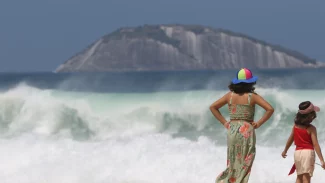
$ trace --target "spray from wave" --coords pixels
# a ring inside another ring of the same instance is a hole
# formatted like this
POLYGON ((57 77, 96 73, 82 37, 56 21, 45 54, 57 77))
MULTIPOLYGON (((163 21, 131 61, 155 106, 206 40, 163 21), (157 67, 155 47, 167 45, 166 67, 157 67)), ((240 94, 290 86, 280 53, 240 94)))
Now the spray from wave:
MULTIPOLYGON (((115 182, 120 183, 187 182, 191 183, 206 182, 213 182, 216 176, 225 168, 226 156, 226 131, 213 117, 209 109, 209 105, 218 98, 222 96, 226 91, 201 90, 193 91, 142 93, 111 93, 71 92, 49 89, 40 89, 25 84, 21 84, 15 87, 0 93, 0 128, 1 132, 0 141, 0 179, 6 182, 45 182, 94 183, 115 182)), ((251 182, 292 182, 295 178, 286 176, 292 164, 292 156, 284 160, 279 156, 291 129, 298 103, 305 100, 311 100, 325 110, 325 99, 322 95, 323 90, 290 90, 262 89, 258 88, 257 92, 265 97, 276 109, 275 116, 257 131, 258 146, 256 161, 252 171, 251 182)), ((325 137, 323 131, 324 125, 321 121, 325 116, 321 111, 314 123, 318 127, 319 139, 322 144, 325 137)), ((316 167, 314 182, 325 179, 320 168, 316 167)), ((262 116, 263 110, 258 107, 255 120, 262 116)), ((223 107, 222 112, 227 115, 227 109, 223 107)), ((289 153, 293 154, 293 147, 289 153)))
MULTIPOLYGON (((113 137, 124 136, 130 136, 154 133, 163 133, 187 137, 189 138, 202 135, 208 136, 214 139, 218 139, 224 135, 224 131, 209 110, 209 105, 220 97, 226 93, 226 91, 210 91, 206 90, 181 92, 167 92, 127 94, 109 93, 64 92, 57 90, 42 90, 22 84, 14 88, 5 92, 0 93, 0 128, 4 137, 16 136, 25 133, 33 133, 47 136, 60 135, 70 138, 89 140, 93 139, 102 140, 113 137)), ((275 107, 276 111, 273 116, 259 131, 262 137, 262 140, 265 145, 273 144, 278 141, 283 140, 281 136, 285 135, 290 128, 299 103, 305 100, 310 100, 317 103, 321 108, 325 106, 325 98, 322 98, 322 91, 279 90, 275 89, 259 89, 257 92, 262 95, 275 107), (274 140, 267 138, 277 133, 280 136, 274 140), (313 92, 313 96, 309 95, 313 92)), ((263 110, 258 106, 255 119, 258 120, 263 114, 263 110)), ((220 109, 227 116, 227 107, 220 109)), ((319 127, 323 127, 323 123, 318 123, 319 127)), ((321 112, 319 118, 325 117, 321 112)))

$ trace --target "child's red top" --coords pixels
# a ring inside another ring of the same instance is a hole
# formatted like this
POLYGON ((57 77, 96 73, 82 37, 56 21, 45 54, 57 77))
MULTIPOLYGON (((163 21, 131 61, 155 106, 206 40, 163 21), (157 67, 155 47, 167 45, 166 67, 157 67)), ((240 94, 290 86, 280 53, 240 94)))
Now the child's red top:
POLYGON ((296 146, 296 150, 309 149, 313 150, 314 149, 312 141, 311 136, 312 135, 308 134, 307 127, 302 129, 295 126, 294 129, 294 141, 296 146))
MULTIPOLYGON (((305 128, 299 128, 295 126, 294 127, 294 141, 296 146, 296 150, 308 149, 313 150, 314 150, 313 144, 312 141, 311 136, 312 135, 308 134, 307 127, 305 128)), ((291 169, 289 173, 289 175, 290 175, 295 172, 295 168, 296 170, 295 164, 294 164, 291 169)))

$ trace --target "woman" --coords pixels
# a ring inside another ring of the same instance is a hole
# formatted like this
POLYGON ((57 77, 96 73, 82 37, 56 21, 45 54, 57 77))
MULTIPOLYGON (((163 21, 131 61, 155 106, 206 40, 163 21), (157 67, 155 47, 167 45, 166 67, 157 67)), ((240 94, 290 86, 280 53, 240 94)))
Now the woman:
POLYGON ((216 178, 216 183, 247 183, 248 181, 255 156, 255 145, 256 143, 255 130, 265 123, 270 118, 274 111, 273 107, 259 95, 254 92, 254 86, 256 83, 257 79, 248 68, 244 68, 239 70, 235 79, 234 78, 229 86, 230 92, 229 92, 210 106, 210 110, 219 122, 223 124, 224 127, 228 129, 227 134, 228 147, 227 158, 227 168, 216 178), (254 122, 255 105, 257 104, 266 110, 262 118, 256 122, 254 122), (223 117, 219 111, 220 108, 227 104, 228 105, 230 120, 229 122, 223 117))

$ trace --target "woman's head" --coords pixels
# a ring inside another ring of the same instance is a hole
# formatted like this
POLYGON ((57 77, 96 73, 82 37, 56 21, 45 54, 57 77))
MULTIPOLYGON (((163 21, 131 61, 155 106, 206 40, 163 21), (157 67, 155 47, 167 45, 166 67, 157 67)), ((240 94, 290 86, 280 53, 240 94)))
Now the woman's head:
POLYGON ((255 88, 254 85, 257 83, 253 82, 255 83, 240 83, 236 84, 230 83, 229 87, 228 85, 229 90, 239 94, 242 93, 247 93, 254 92, 255 88))
POLYGON ((299 109, 295 119, 295 124, 300 125, 307 126, 317 117, 316 112, 320 111, 319 107, 315 106, 309 101, 304 101, 299 104, 299 109))
POLYGON ((236 93, 241 93, 254 92, 255 89, 254 86, 255 85, 258 78, 255 75, 254 77, 252 73, 249 69, 245 68, 241 68, 237 73, 237 74, 236 78, 234 78, 228 87, 230 90, 236 93))

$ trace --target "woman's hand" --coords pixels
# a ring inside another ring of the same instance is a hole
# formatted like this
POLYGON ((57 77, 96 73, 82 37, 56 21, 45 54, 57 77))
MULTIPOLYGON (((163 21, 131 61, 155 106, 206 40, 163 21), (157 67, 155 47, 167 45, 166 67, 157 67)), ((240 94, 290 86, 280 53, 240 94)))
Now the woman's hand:
POLYGON ((255 129, 258 129, 261 125, 261 124, 257 122, 253 122, 252 125, 255 129))
POLYGON ((230 122, 227 122, 223 124, 226 129, 229 129, 230 125, 230 122))

